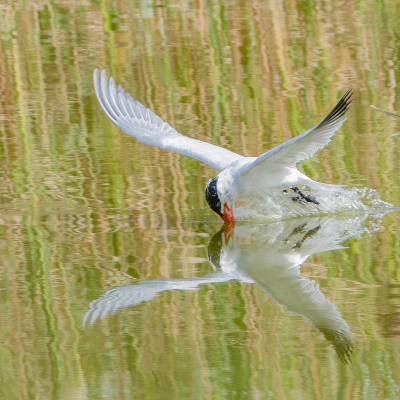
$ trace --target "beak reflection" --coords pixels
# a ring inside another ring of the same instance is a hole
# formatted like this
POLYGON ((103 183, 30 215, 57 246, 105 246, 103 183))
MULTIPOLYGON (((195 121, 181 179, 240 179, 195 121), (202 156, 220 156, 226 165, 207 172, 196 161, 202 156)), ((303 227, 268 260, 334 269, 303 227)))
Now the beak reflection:
POLYGON ((364 225, 367 216, 359 216, 350 218, 323 217, 317 218, 270 222, 266 225, 227 223, 212 238, 208 247, 208 258, 215 271, 202 277, 183 279, 163 279, 144 281, 138 284, 114 288, 106 292, 99 299, 92 302, 83 320, 84 325, 88 322, 92 325, 97 321, 115 313, 122 309, 152 300, 161 292, 174 290, 185 291, 196 291, 201 285, 222 284, 231 281, 236 281, 242 284, 258 284, 266 294, 293 314, 301 316, 322 333, 327 340, 333 345, 341 361, 348 363, 353 349, 353 335, 350 328, 335 305, 323 293, 316 282, 300 274, 300 267, 312 254, 343 249, 340 243, 354 237, 362 234, 368 230, 364 225))

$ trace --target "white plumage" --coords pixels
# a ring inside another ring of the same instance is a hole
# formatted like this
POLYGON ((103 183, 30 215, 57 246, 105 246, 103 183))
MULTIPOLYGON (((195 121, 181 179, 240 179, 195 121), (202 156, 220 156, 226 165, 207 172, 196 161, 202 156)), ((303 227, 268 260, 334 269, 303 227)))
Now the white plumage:
MULTIPOLYGON (((212 209, 216 212, 226 221, 235 220, 234 213, 235 202, 242 194, 249 195, 261 189, 276 188, 286 189, 303 184, 311 184, 313 181, 295 168, 297 163, 314 155, 316 151, 327 145, 334 134, 341 126, 345 120, 351 102, 352 90, 348 90, 338 103, 325 119, 313 128, 298 136, 293 138, 258 157, 244 157, 217 146, 183 136, 151 111, 124 91, 121 86, 116 86, 113 78, 108 79, 104 70, 101 74, 101 78, 96 68, 94 72, 94 84, 97 98, 103 110, 109 119, 122 130, 145 144, 180 153, 204 162, 220 172, 206 194, 207 201, 212 209)), ((301 199, 305 205, 313 202, 305 196, 301 199)))
MULTIPOLYGON (((346 361, 352 351, 352 334, 350 328, 334 304, 327 299, 315 282, 300 274, 300 268, 310 255, 333 250, 343 249, 341 242, 369 231, 364 225, 367 215, 349 218, 340 218, 326 217, 275 221, 265 225, 259 224, 241 224, 231 225, 232 231, 222 229, 212 238, 208 248, 209 260, 215 271, 202 277, 183 279, 157 279, 112 289, 103 294, 100 298, 92 302, 83 320, 83 324, 93 324, 99 319, 103 319, 125 308, 135 306, 152 300, 166 291, 196 291, 205 285, 225 284, 230 281, 237 281, 244 285, 258 284, 265 293, 292 313, 302 316, 324 334, 327 339, 333 344, 342 360, 346 361)), ((379 223, 379 218, 374 220, 374 224, 379 223)))
POLYGON ((106 72, 102 70, 101 79, 96 68, 94 72, 94 84, 97 98, 104 112, 111 121, 122 130, 129 135, 136 138, 141 142, 145 144, 180 153, 189 156, 207 164, 219 171, 221 171, 233 162, 241 158, 241 156, 220 147, 197 140, 186 137, 180 134, 173 128, 150 110, 126 93, 121 86, 117 87, 112 77, 108 81, 106 72))

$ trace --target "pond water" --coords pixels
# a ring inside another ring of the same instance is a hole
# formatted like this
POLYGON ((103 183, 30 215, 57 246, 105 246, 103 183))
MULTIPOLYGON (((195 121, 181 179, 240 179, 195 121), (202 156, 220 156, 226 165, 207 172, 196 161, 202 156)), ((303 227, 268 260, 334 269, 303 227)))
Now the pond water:
POLYGON ((134 97, 144 103, 184 135, 219 145, 246 156, 256 156, 317 124, 351 85, 356 90, 349 118, 328 147, 299 166, 311 178, 322 182, 376 190, 382 200, 400 206, 400 137, 389 137, 400 130, 399 121, 371 110, 369 104, 400 114, 400 36, 400 3, 392 0, 348 2, 294 0, 208 1, 32 1, 12 0, 0 3, 0 299, 0 399, 400 399, 400 212, 327 216, 246 223, 222 227, 222 220, 206 206, 204 187, 217 172, 195 160, 138 143, 111 124, 96 102, 92 80, 93 68, 104 68, 134 97))

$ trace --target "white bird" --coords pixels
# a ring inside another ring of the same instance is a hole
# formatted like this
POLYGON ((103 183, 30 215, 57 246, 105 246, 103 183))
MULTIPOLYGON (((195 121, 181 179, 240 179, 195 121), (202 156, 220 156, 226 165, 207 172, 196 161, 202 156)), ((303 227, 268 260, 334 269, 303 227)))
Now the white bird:
POLYGON ((312 156, 320 149, 326 146, 334 134, 341 126, 346 119, 353 92, 349 89, 329 114, 315 127, 257 157, 245 157, 214 145, 186 137, 182 135, 147 108, 124 91, 121 86, 117 86, 112 76, 108 81, 106 72, 102 71, 101 78, 96 68, 94 74, 94 87, 100 105, 107 116, 114 124, 127 134, 136 138, 142 143, 183 154, 189 156, 205 163, 216 169, 219 173, 215 178, 210 180, 205 191, 207 203, 225 222, 235 221, 235 202, 241 195, 250 197, 262 190, 278 189, 287 193, 289 189, 293 190, 291 199, 306 206, 320 203, 312 196, 306 195, 298 189, 298 185, 311 185, 316 182, 312 180, 296 168, 297 163, 312 156))
POLYGON ((211 240, 208 247, 208 258, 215 271, 201 277, 181 279, 162 279, 143 281, 137 284, 113 288, 91 303, 83 321, 84 327, 88 322, 92 325, 99 319, 103 319, 123 309, 151 301, 165 291, 196 291, 205 285, 225 284, 231 281, 236 281, 244 285, 258 284, 265 293, 292 313, 303 317, 323 333, 326 338, 333 344, 340 358, 346 363, 353 349, 353 336, 349 326, 343 318, 334 303, 328 300, 315 282, 300 274, 301 266, 311 255, 344 248, 341 243, 353 237, 358 237, 373 230, 375 225, 379 225, 381 217, 376 216, 366 224, 368 214, 345 218, 341 217, 298 218, 274 221, 267 224, 226 224, 211 240))

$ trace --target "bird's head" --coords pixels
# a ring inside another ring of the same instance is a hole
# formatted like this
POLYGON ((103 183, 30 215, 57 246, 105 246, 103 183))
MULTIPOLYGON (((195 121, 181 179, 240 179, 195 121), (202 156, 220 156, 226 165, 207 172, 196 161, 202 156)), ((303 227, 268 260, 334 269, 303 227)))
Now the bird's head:
POLYGON ((228 206, 228 205, 225 201, 223 206, 218 193, 217 187, 218 177, 211 179, 207 185, 205 190, 205 194, 206 200, 210 208, 220 216, 226 222, 236 221, 235 219, 232 208, 228 206))

